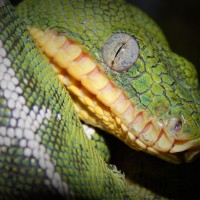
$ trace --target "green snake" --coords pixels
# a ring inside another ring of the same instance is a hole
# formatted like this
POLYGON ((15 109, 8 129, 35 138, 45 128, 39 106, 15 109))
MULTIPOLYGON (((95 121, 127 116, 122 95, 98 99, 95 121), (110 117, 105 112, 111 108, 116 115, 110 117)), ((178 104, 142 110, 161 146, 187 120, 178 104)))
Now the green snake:
MULTIPOLYGON (((144 199, 140 189, 128 185, 123 174, 117 170, 115 166, 107 164, 108 156, 108 150, 103 138, 90 127, 84 124, 86 135, 78 117, 88 125, 97 127, 116 136, 130 147, 134 149, 143 151, 173 163, 190 162, 197 156, 200 151, 199 127, 200 113, 199 87, 195 68, 190 62, 171 51, 169 46, 159 27, 145 13, 121 0, 63 1, 40 1, 26 0, 17 7, 17 14, 7 0, 0 0, 0 7, 0 145, 0 199, 60 198, 71 199, 144 199)), ((147 193, 152 199, 157 197, 147 193)))

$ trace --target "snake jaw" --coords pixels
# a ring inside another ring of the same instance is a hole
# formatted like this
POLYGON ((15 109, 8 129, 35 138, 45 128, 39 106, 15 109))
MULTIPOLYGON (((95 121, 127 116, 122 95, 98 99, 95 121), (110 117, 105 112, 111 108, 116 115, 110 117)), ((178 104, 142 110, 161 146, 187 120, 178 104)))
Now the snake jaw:
POLYGON ((54 71, 57 73, 60 80, 66 87, 71 94, 75 103, 75 107, 81 119, 90 124, 101 128, 116 135, 119 138, 127 143, 131 148, 140 149, 170 162, 179 163, 182 158, 178 154, 183 151, 186 159, 190 159, 196 155, 199 150, 190 153, 189 149, 193 148, 198 144, 184 135, 182 129, 183 121, 175 117, 172 117, 165 123, 155 118, 148 116, 145 110, 138 109, 134 102, 131 102, 124 92, 108 79, 106 76, 93 60, 85 53, 84 53, 79 45, 66 37, 58 34, 52 30, 43 31, 34 28, 29 30, 35 41, 52 63, 54 71), (87 112, 79 108, 80 103, 87 107, 87 112))
POLYGON ((164 124, 158 120, 151 120, 146 124, 144 129, 141 132, 140 129, 133 129, 138 132, 134 134, 130 132, 128 133, 129 137, 132 141, 137 143, 141 149, 159 157, 163 159, 171 162, 178 163, 185 159, 186 162, 190 162, 196 157, 197 157, 200 152, 199 147, 199 139, 193 140, 183 133, 182 128, 182 122, 179 118, 171 117, 168 123, 164 124))

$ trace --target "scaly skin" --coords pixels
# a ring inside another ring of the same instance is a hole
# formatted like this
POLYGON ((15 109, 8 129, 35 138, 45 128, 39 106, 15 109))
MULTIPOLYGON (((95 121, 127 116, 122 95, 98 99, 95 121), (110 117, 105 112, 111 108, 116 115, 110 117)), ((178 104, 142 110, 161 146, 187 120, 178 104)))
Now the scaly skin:
POLYGON ((75 113, 70 98, 68 94, 61 85, 48 62, 33 43, 30 36, 18 19, 12 7, 7 3, 0 3, 0 16, 1 20, 0 25, 0 68, 1 72, 0 109, 0 172, 1 176, 0 181, 0 199, 35 199, 50 198, 55 199, 63 197, 67 199, 137 199, 135 193, 127 187, 123 175, 118 172, 114 167, 108 166, 97 152, 93 144, 89 142, 81 127, 81 125, 75 113))
MULTIPOLYGON (((155 23, 139 10, 122 1, 109 2, 93 1, 87 2, 65 1, 58 3, 55 1, 26 1, 19 6, 18 11, 19 15, 29 27, 36 27, 38 31, 35 37, 35 29, 30 31, 40 47, 53 64, 65 69, 64 76, 67 72, 76 80, 71 82, 79 81, 81 82, 77 87, 85 87, 88 93, 92 93, 95 103, 106 106, 106 111, 109 109, 114 117, 110 123, 113 128, 103 122, 98 126, 117 136, 131 147, 136 149, 140 149, 171 162, 179 163, 183 160, 190 161, 199 153, 199 123, 200 115, 198 82, 196 72, 193 65, 189 62, 171 51, 162 33, 155 23), (43 42, 44 36, 37 36, 47 34, 49 29, 55 31, 55 38, 59 34, 79 44, 83 51, 87 53, 98 66, 96 67, 109 79, 109 84, 102 88, 93 90, 91 88, 95 86, 95 79, 90 82, 90 74, 94 68, 80 75, 74 68, 76 60, 80 60, 79 56, 75 57, 72 63, 63 64, 62 59, 59 60, 57 53, 48 52, 49 46, 45 49, 45 44, 47 44, 52 40, 48 38, 48 42, 43 42), (103 56, 103 49, 109 37, 116 33, 125 33, 135 38, 139 48, 139 56, 135 62, 129 69, 121 72, 112 70, 105 63, 103 56), (131 104, 123 110, 121 104, 122 101, 131 104), (126 100, 121 100, 117 93, 122 93, 121 98, 126 100), (118 121, 122 124, 122 127, 118 127, 118 121), (107 92, 105 88, 110 85, 107 92), (45 34, 40 32, 40 30, 45 31, 45 34), (114 121, 117 116, 118 120, 114 121)), ((93 126, 97 123, 90 122, 93 126)), ((97 121, 103 121, 99 117, 97 121)))
MULTIPOLYGON (((0 96, 1 109, 0 114, 1 120, 0 143, 1 147, 0 168, 2 175, 0 181, 0 194, 2 199, 30 198, 39 195, 48 196, 60 194, 66 198, 89 199, 136 199, 138 194, 127 187, 123 177, 114 167, 106 165, 92 143, 89 142, 84 134, 67 92, 57 78, 45 56, 33 44, 30 36, 18 19, 9 4, 0 2, 0 33, 1 91, 0 96)), ((162 34, 155 24, 139 10, 121 1, 111 2, 95 1, 84 3, 71 1, 59 4, 58 1, 51 2, 45 1, 28 1, 19 8, 20 17, 28 24, 44 30, 53 28, 79 44, 95 61, 101 69, 117 87, 123 90, 123 94, 131 100, 142 120, 138 118, 144 129, 150 122, 160 134, 162 130, 171 142, 168 150, 164 153, 162 147, 157 151, 153 151, 156 144, 146 145, 151 141, 143 141, 141 132, 133 130, 132 124, 126 123, 127 118, 120 120, 129 127, 131 134, 138 136, 137 147, 173 162, 180 162, 180 157, 170 152, 177 143, 181 143, 174 151, 186 151, 184 157, 188 162, 199 150, 199 134, 198 130, 199 124, 199 105, 198 86, 194 67, 187 61, 171 52, 162 34), (128 71, 116 72, 106 66, 102 57, 102 47, 109 36, 118 31, 132 35, 136 39, 140 49, 139 56, 136 62, 128 71), (174 121, 168 122, 173 117, 181 120, 175 128, 174 121), (185 140, 193 141, 187 144, 185 140), (193 152, 190 148, 194 148, 193 152)), ((137 143, 129 139, 123 140, 130 145, 137 143)))

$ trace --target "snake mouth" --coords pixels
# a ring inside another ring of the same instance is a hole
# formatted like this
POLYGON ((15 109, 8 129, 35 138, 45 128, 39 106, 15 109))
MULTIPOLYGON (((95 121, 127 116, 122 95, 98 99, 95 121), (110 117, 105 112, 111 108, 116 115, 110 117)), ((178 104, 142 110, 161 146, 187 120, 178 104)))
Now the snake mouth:
POLYGON ((129 99, 125 93, 110 80, 106 76, 99 66, 94 61, 89 54, 83 51, 80 45, 64 35, 59 34, 52 30, 47 30, 43 31, 36 28, 27 28, 36 43, 50 62, 59 79, 64 85, 69 92, 74 102, 75 108, 80 118, 87 123, 100 128, 108 132, 113 134, 130 146, 132 148, 145 151, 170 162, 178 163, 183 160, 190 161, 198 152, 194 150, 192 154, 190 149, 196 146, 196 141, 190 140, 178 140, 172 135, 168 134, 166 128, 160 123, 158 119, 152 116, 148 116, 145 110, 138 109, 134 102, 129 99))

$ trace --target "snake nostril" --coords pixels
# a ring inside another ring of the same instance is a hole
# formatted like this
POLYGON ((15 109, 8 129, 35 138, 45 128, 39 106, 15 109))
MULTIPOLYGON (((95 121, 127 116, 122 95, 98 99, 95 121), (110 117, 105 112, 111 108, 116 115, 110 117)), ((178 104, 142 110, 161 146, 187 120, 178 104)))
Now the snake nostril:
POLYGON ((182 121, 180 120, 179 119, 176 123, 174 128, 176 132, 179 132, 182 128, 182 121))
POLYGON ((182 120, 178 118, 174 117, 170 118, 167 124, 167 127, 169 131, 173 134, 175 134, 181 131, 182 127, 182 120))

